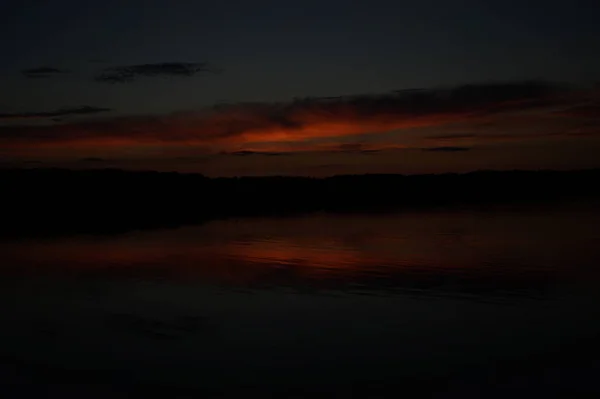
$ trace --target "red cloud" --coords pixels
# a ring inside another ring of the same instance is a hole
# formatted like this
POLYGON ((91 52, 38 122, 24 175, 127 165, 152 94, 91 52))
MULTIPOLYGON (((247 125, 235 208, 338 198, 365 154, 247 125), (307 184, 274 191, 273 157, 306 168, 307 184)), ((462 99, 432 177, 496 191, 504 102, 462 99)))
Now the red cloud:
POLYGON ((114 147, 148 145, 196 145, 211 151, 234 150, 240 147, 271 145, 278 148, 287 143, 296 143, 323 139, 388 132, 399 129, 439 126, 450 123, 490 117, 501 112, 529 110, 563 102, 569 92, 558 86, 541 82, 517 82, 496 84, 470 85, 447 89, 400 92, 376 96, 365 95, 327 99, 315 99, 309 98, 288 103, 258 103, 217 106, 194 113, 183 113, 160 116, 128 116, 51 125, 0 126, 0 144, 6 148, 37 148, 50 146, 95 147, 114 147))

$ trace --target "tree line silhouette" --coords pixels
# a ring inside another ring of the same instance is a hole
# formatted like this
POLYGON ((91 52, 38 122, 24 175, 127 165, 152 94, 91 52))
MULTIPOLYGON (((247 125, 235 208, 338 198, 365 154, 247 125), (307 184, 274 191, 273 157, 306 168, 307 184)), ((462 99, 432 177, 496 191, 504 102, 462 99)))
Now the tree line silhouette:
POLYGON ((379 212, 453 206, 471 207, 486 204, 536 203, 584 198, 600 198, 600 169, 569 171, 479 171, 461 174, 399 175, 395 174, 342 175, 323 178, 278 176, 262 177, 211 178, 198 174, 146 171, 127 171, 115 169, 80 170, 54 169, 2 169, 0 173, 2 188, 3 217, 0 233, 3 237, 49 235, 72 233, 108 233, 135 229, 165 227, 196 223, 218 218, 252 216, 278 216, 311 212, 379 212))

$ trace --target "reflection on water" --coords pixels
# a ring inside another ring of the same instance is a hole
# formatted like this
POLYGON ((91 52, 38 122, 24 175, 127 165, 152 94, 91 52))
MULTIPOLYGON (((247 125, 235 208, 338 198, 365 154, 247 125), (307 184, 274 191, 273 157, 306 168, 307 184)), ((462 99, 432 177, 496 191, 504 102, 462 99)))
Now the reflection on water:
POLYGON ((415 289, 431 295, 441 293, 495 295, 542 295, 545 289, 557 288, 556 281, 566 282, 596 274, 600 251, 598 246, 600 213, 584 209, 546 207, 537 209, 491 209, 476 211, 433 212, 375 215, 315 215, 298 218, 225 220, 173 230, 149 231, 104 237, 81 237, 5 243, 1 245, 5 274, 51 274, 55 276, 113 276, 119 280, 127 275, 144 279, 178 280, 182 279, 253 288, 277 287, 359 289, 376 292, 415 289))
POLYGON ((520 364, 519 376, 535 375, 550 392, 557 392, 556 384, 585 386, 585 374, 594 368, 583 361, 572 361, 583 353, 595 353, 594 339, 600 331, 597 314, 600 254, 600 211, 581 203, 577 206, 513 207, 371 215, 342 215, 320 214, 294 218, 226 220, 172 230, 134 232, 115 236, 91 236, 0 243, 1 300, 11 304, 2 317, 2 338, 11 344, 1 351, 5 372, 18 383, 32 378, 47 386, 62 378, 61 386, 72 384, 74 370, 89 370, 75 379, 118 391, 160 385, 172 395, 175 388, 224 393, 225 387, 274 392, 347 392, 351 380, 359 391, 400 384, 426 384, 417 389, 433 389, 427 381, 438 381, 437 393, 477 394, 501 375, 506 379, 503 389, 524 389, 519 381, 509 378, 520 364), (49 369, 53 370, 51 381, 42 382, 49 369))

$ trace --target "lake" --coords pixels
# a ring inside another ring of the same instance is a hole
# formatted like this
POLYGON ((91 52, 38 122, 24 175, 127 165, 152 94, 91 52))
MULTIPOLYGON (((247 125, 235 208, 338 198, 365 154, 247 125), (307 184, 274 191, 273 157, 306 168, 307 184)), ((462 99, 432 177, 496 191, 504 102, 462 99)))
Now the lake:
POLYGON ((137 231, 109 236, 94 235, 4 241, 0 243, 0 296, 4 305, 0 317, 0 371, 3 375, 1 391, 16 397, 131 397, 206 397, 259 395, 266 397, 344 396, 373 397, 571 397, 582 394, 597 395, 600 391, 595 381, 600 367, 600 205, 582 202, 539 206, 502 206, 373 214, 313 214, 282 218, 248 218, 220 220, 174 229, 137 231))

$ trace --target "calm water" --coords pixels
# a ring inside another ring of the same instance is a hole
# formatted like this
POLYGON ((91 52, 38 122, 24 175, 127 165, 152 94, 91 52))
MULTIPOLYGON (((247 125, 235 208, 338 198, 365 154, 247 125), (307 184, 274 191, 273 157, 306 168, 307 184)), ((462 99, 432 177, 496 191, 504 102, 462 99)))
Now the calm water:
POLYGON ((225 220, 171 230, 142 231, 113 236, 88 236, 0 243, 0 297, 4 305, 0 317, 2 389, 24 395, 75 397, 125 397, 129 394, 150 397, 197 397, 259 394, 280 397, 326 394, 332 396, 454 397, 563 396, 600 391, 594 380, 600 368, 598 337, 600 332, 600 208, 587 203, 538 207, 514 207, 369 215, 314 215, 291 218, 225 220))

